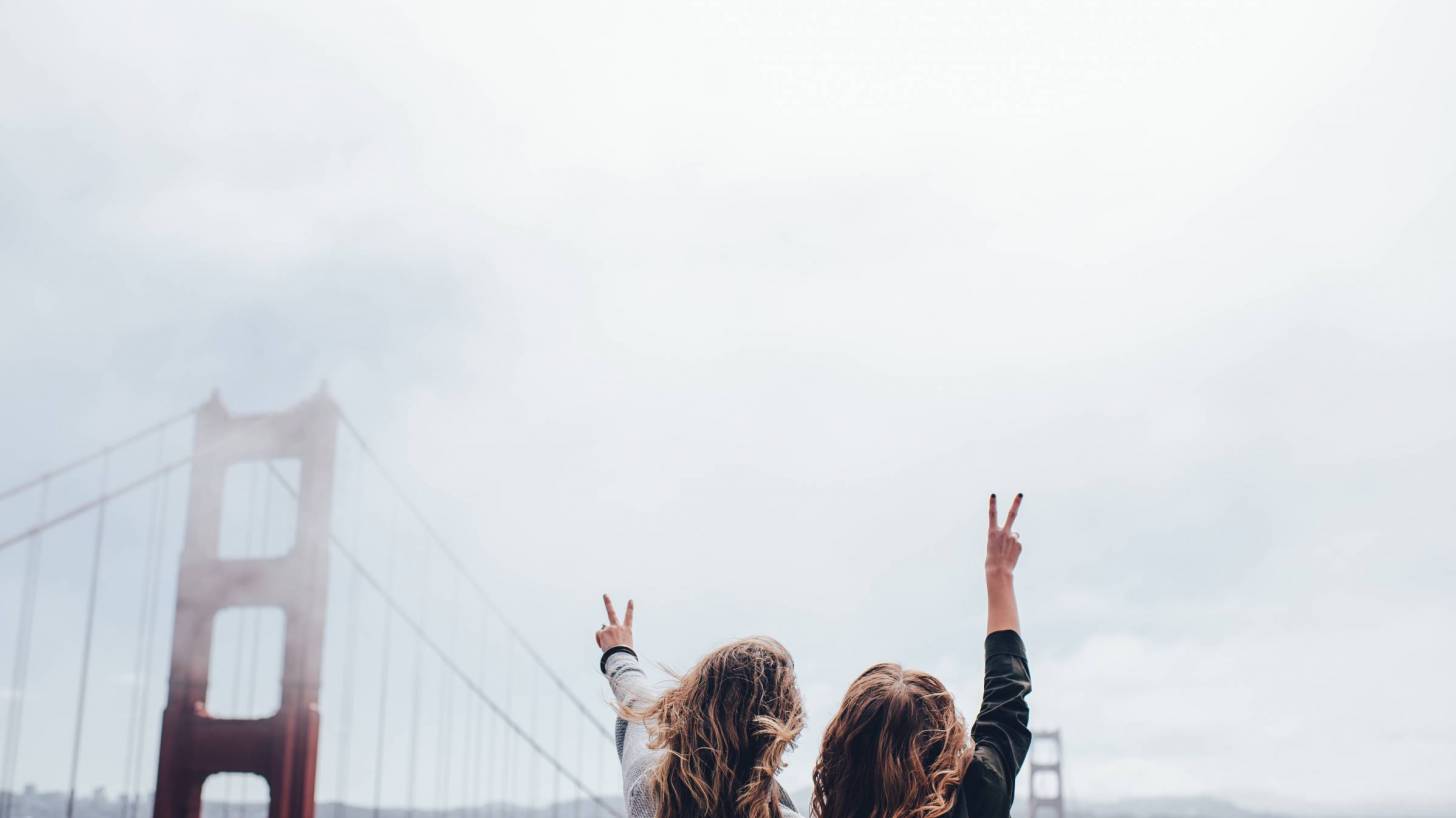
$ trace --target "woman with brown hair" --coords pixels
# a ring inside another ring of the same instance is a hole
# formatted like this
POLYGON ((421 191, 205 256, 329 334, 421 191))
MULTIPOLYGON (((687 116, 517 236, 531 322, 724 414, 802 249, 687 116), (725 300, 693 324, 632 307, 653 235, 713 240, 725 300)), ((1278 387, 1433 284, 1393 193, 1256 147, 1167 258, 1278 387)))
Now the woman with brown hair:
POLYGON ((616 744, 622 767, 628 818, 801 818, 775 776, 784 766, 783 758, 803 729, 804 715, 791 657, 779 642, 765 637, 751 637, 728 643, 705 655, 670 688, 656 696, 648 689, 633 643, 634 604, 630 600, 620 623, 610 598, 603 595, 608 621, 596 633, 597 646, 603 650, 600 667, 608 678, 617 701, 616 744))
POLYGON ((850 687, 838 712, 828 724, 814 773, 813 811, 816 818, 1006 818, 1014 797, 1014 781, 1031 744, 1026 697, 1032 690, 1021 636, 1012 576, 1021 551, 1019 536, 1012 530, 1022 498, 1018 493, 1003 525, 999 525, 994 493, 989 500, 990 521, 985 568, 989 607, 984 692, 980 711, 969 733, 950 693, 935 676, 887 662, 870 667, 850 687))

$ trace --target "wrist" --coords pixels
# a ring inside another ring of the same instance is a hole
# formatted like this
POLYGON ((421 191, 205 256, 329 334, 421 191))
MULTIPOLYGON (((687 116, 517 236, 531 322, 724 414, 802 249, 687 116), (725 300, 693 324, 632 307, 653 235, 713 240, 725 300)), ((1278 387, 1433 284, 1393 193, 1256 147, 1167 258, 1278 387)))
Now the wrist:
POLYGON ((619 653, 624 653, 629 654, 635 659, 639 658, 633 647, 623 644, 619 644, 605 648, 600 659, 599 665, 602 673, 606 674, 608 660, 613 656, 619 653))
POLYGON ((1013 569, 1009 567, 988 565, 985 569, 985 573, 986 581, 988 586, 996 586, 1009 585, 1013 583, 1013 569))

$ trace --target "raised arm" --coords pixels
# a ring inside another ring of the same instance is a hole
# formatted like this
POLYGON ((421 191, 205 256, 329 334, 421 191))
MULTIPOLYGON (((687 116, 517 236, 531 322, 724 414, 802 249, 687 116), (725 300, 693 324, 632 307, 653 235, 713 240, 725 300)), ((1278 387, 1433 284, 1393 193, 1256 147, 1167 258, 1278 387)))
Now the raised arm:
POLYGON ((608 622, 597 630, 595 636, 597 646, 603 651, 600 662, 600 669, 609 681, 618 705, 622 708, 615 723, 615 744, 622 766, 624 795, 629 818, 650 818, 652 809, 646 790, 646 778, 661 752, 649 749, 646 726, 639 720, 629 720, 622 716, 642 707, 651 695, 634 647, 633 632, 634 603, 629 600, 623 619, 619 622, 615 608, 608 595, 602 596, 608 622))
POLYGON ((1018 536, 1012 529, 1023 497, 1017 494, 1004 525, 998 523, 995 494, 991 496, 985 570, 988 594, 988 634, 985 641, 985 676, 981 707, 972 728, 974 759, 962 783, 962 798, 969 815, 1007 817, 1014 798, 1014 782, 1030 748, 1028 696, 1031 690, 1025 648, 1019 633, 1019 620, 1012 577, 1022 549, 1018 536))

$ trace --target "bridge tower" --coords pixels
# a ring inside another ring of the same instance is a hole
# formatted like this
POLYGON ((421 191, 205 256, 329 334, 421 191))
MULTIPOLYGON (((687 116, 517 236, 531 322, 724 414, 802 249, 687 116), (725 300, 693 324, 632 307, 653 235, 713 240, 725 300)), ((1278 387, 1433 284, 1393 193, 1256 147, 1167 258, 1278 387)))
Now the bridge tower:
POLYGON ((1060 729, 1033 732, 1033 741, 1029 764, 1028 818, 1045 818, 1049 816, 1064 818, 1064 792, 1061 772, 1062 750, 1060 729), (1052 757, 1039 756, 1036 749, 1040 746, 1054 747, 1055 751, 1052 757))
POLYGON ((231 415, 216 395, 197 412, 184 544, 180 563, 168 700, 163 717, 153 818, 200 818, 203 785, 208 776, 225 771, 260 775, 269 785, 269 818, 312 818, 319 733, 318 699, 328 570, 329 525, 338 410, 332 400, 322 392, 289 411, 256 415, 231 415), (285 619, 280 705, 275 715, 255 719, 226 719, 209 716, 206 702, 215 616, 223 609, 242 606, 280 607, 285 619), (226 470, 234 463, 288 458, 300 461, 297 518, 291 550, 281 555, 251 559, 221 559, 219 551, 226 470))

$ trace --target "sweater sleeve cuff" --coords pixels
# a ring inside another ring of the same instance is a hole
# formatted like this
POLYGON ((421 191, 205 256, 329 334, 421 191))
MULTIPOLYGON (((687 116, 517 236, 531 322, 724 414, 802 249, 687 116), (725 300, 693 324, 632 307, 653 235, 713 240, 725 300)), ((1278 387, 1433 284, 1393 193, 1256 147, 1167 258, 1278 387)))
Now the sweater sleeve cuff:
POLYGON ((1026 660, 1026 652, 1024 644, 1018 633, 1012 630, 1001 630, 987 635, 985 642, 985 652, 987 657, 995 655, 1008 654, 1026 660))
POLYGON ((607 662, 610 657, 617 653, 626 653, 631 655, 634 659, 639 658, 632 648, 625 645, 617 645, 606 650, 602 655, 600 661, 600 668, 602 673, 606 674, 607 662))

